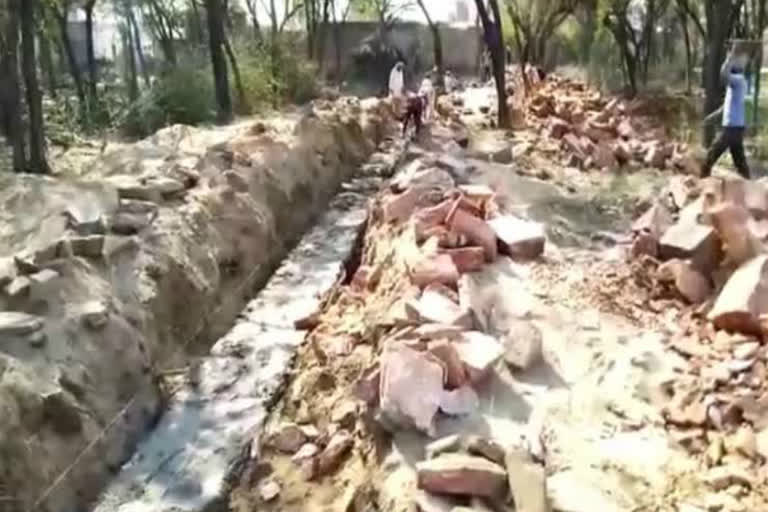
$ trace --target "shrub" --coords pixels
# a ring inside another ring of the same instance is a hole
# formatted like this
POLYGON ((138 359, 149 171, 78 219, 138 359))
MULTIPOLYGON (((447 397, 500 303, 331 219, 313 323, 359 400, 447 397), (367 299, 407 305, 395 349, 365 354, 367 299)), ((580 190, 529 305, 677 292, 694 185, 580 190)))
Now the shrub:
POLYGON ((201 69, 188 66, 181 66, 163 74, 141 98, 131 106, 122 127, 126 134, 134 136, 146 136, 165 126, 178 123, 192 125, 213 121, 215 117, 214 95, 211 70, 205 68, 201 69))

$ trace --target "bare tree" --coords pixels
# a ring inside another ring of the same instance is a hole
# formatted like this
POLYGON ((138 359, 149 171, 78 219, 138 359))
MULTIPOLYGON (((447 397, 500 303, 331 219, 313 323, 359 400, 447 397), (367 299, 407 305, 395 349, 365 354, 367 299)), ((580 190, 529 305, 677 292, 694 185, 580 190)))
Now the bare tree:
POLYGON ((0 16, 2 23, 0 34, 0 70, 2 74, 0 78, 0 117, 2 121, 2 131, 12 149, 12 164, 14 172, 25 172, 26 166, 25 141, 23 131, 21 107, 21 96, 18 70, 19 14, 20 10, 19 3, 24 0, 5 0, 6 17, 0 16))
POLYGON ((27 104, 29 115, 29 163, 31 172, 46 174, 50 172, 46 157, 44 127, 42 104, 42 96, 38 82, 35 43, 35 13, 39 11, 38 0, 21 0, 20 5, 20 11, 22 46, 22 66, 25 84, 27 104))
POLYGON ((68 68, 73 80, 80 108, 80 114, 83 119, 87 118, 88 104, 86 94, 81 72, 76 59, 72 42, 69 36, 68 25, 71 4, 69 0, 47 0, 46 4, 58 27, 59 36, 59 40, 64 52, 68 64, 68 68))
POLYGON ((475 0, 479 18, 482 22, 485 43, 489 50, 491 57, 494 78, 496 86, 498 103, 497 109, 498 113, 498 126, 506 129, 509 125, 509 114, 506 102, 505 77, 505 54, 503 41, 502 22, 497 0, 488 0, 489 11, 485 4, 484 0, 475 0))
POLYGON ((557 29, 574 13, 579 2, 578 0, 506 0, 507 11, 515 29, 516 41, 521 60, 546 67, 547 45, 557 29))
POLYGON ((208 24, 210 51, 214 77, 215 91, 219 122, 229 122, 232 118, 232 105, 229 88, 227 65, 224 53, 225 38, 224 27, 224 14, 221 0, 205 0, 208 24))
POLYGON ((439 89, 444 87, 444 73, 443 52, 442 41, 439 29, 439 25, 433 21, 424 3, 424 0, 417 0, 417 3, 423 14, 427 22, 427 24, 432 34, 434 54, 435 66, 437 70, 437 78, 436 85, 439 89))
POLYGON ((85 14, 86 48, 88 73, 89 79, 89 87, 90 103, 93 108, 98 100, 97 85, 98 79, 95 52, 93 18, 93 12, 96 4, 96 0, 86 0, 83 6, 83 10, 85 14))

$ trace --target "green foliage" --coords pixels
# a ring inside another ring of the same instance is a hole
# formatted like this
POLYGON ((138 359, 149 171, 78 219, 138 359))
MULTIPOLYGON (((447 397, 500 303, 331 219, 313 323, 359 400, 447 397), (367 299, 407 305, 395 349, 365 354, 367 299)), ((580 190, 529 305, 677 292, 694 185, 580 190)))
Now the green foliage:
POLYGON ((213 121, 215 117, 212 72, 208 69, 201 69, 185 66, 181 66, 163 74, 152 86, 130 109, 121 126, 126 134, 134 136, 145 136, 167 125, 177 123, 194 125, 213 121))

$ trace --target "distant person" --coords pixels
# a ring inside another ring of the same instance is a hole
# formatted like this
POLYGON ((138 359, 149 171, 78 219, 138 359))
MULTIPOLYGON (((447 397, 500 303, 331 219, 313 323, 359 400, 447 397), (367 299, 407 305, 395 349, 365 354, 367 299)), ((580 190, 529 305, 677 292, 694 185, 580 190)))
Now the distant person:
POLYGON ((454 92, 457 88, 457 81, 450 70, 447 70, 444 77, 444 82, 446 93, 450 93, 454 92))
POLYGON ((401 61, 395 64, 390 73, 388 91, 389 91, 389 95, 393 102, 393 107, 398 117, 401 113, 402 109, 402 104, 404 97, 404 63, 401 61))
POLYGON ((733 161, 740 175, 747 179, 751 176, 744 149, 746 82, 745 71, 748 62, 747 50, 739 49, 734 45, 728 55, 721 69, 721 77, 727 84, 725 100, 721 108, 712 113, 705 118, 705 123, 709 123, 722 113, 722 132, 709 149, 702 171, 702 177, 710 177, 712 168, 726 149, 730 150, 733 161))
POLYGON ((482 54, 481 67, 481 81, 484 83, 489 81, 491 77, 491 58, 490 53, 486 48, 482 54))
POLYGON ((409 94, 406 100, 405 113, 403 120, 402 136, 406 136, 409 124, 412 120, 415 126, 415 131, 417 135, 421 132, 422 126, 422 120, 426 103, 428 101, 426 97, 419 95, 409 94))
POLYGON ((426 122, 430 122, 433 116, 436 99, 436 92, 432 81, 427 75, 422 81, 421 85, 418 92, 418 96, 424 99, 423 117, 426 122))

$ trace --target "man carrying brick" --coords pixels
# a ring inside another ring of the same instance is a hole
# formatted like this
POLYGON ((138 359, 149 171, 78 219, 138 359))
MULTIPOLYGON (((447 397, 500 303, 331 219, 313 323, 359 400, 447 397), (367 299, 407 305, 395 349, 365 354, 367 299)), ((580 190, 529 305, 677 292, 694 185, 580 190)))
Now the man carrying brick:
POLYGON ((705 119, 705 123, 709 123, 722 114, 722 132, 709 149, 705 163, 702 170, 702 177, 710 176, 712 168, 722 154, 729 148, 738 173, 748 180, 750 173, 744 150, 745 112, 746 84, 745 71, 748 61, 748 53, 745 47, 735 43, 721 69, 721 77, 727 86, 724 104, 705 119))

